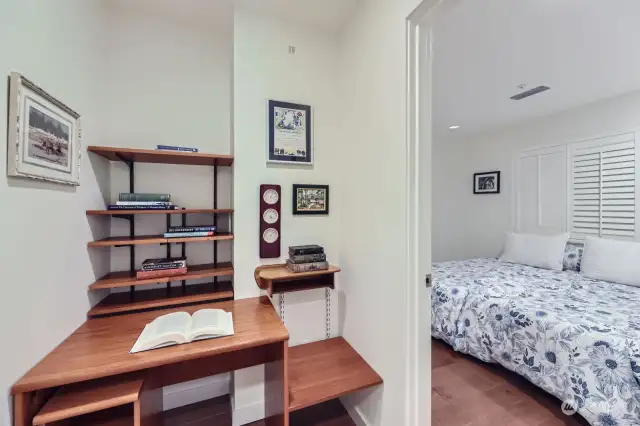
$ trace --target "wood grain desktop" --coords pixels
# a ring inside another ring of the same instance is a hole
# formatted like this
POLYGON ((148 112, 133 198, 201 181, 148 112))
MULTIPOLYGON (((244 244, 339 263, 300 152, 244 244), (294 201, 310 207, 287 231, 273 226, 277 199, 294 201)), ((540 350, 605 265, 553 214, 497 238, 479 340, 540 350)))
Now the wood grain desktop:
POLYGON ((270 301, 266 298, 254 298, 242 300, 192 306, 164 310, 160 313, 154 311, 114 317, 91 319, 87 321, 17 382, 12 387, 12 394, 30 391, 108 376, 132 372, 163 365, 221 354, 248 347, 286 341, 289 337, 288 332, 277 315, 270 301), (128 353, 145 326, 158 316, 173 312, 184 311, 191 313, 206 308, 222 309, 233 314, 235 335, 226 337, 202 341, 134 354, 128 353))
POLYGON ((474 358, 456 352, 443 341, 432 339, 432 390, 431 394, 433 426, 486 426, 490 425, 513 426, 588 426, 587 422, 579 415, 569 416, 564 415, 561 410, 561 401, 533 385, 524 378, 497 365, 485 363, 474 358))

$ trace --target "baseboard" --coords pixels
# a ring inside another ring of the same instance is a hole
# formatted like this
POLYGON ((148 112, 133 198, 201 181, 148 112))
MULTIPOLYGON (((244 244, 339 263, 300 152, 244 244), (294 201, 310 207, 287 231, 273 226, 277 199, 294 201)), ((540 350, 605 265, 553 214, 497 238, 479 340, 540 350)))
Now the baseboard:
POLYGON ((371 426, 371 424, 366 418, 363 414, 358 407, 348 402, 345 398, 340 398, 341 402, 345 408, 350 417, 354 422, 358 426, 371 426))
POLYGON ((265 401, 260 401, 255 403, 247 406, 236 407, 234 398, 232 396, 231 400, 232 410, 232 419, 233 417, 232 426, 241 426, 257 421, 261 420, 265 418, 265 401))
POLYGON ((226 373, 221 375, 199 379, 166 387, 163 390, 163 410, 168 410, 225 395, 230 394, 230 374, 226 373))

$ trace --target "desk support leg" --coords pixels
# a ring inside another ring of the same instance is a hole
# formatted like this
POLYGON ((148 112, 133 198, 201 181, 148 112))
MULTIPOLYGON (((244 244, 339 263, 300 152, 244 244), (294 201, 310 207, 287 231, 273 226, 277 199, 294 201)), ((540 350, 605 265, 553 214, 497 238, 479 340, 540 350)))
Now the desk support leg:
POLYGON ((288 411, 289 401, 288 366, 288 341, 284 341, 282 344, 274 345, 270 345, 267 350, 267 361, 264 365, 265 373, 265 424, 269 426, 289 426, 289 415, 288 411))
POLYGON ((162 426, 163 422, 161 417, 163 409, 163 390, 161 384, 152 373, 147 375, 140 393, 139 400, 134 402, 134 426, 162 426))
POLYGON ((14 410, 13 409, 14 426, 31 426, 33 418, 44 405, 54 392, 55 388, 49 388, 51 389, 40 390, 32 392, 18 393, 13 396, 13 400, 14 410))

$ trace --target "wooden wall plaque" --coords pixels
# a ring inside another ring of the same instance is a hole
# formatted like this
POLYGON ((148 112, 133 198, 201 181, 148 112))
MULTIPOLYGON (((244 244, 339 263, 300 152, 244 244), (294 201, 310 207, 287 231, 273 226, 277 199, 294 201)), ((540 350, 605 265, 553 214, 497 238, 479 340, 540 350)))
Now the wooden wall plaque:
POLYGON ((278 258, 281 254, 281 237, 280 233, 281 227, 281 185, 260 185, 260 200, 259 217, 260 225, 259 229, 260 249, 260 258, 278 258))

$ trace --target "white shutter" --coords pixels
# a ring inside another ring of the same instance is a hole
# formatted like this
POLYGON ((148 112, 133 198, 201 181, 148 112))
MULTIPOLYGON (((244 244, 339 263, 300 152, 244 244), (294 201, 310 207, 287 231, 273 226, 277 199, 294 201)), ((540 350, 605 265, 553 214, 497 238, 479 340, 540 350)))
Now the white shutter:
POLYGON ((571 185, 570 221, 572 237, 583 238, 588 235, 613 238, 636 238, 636 221, 635 216, 637 199, 636 192, 636 157, 635 134, 632 133, 573 144, 570 151, 571 167, 570 181, 571 185))

